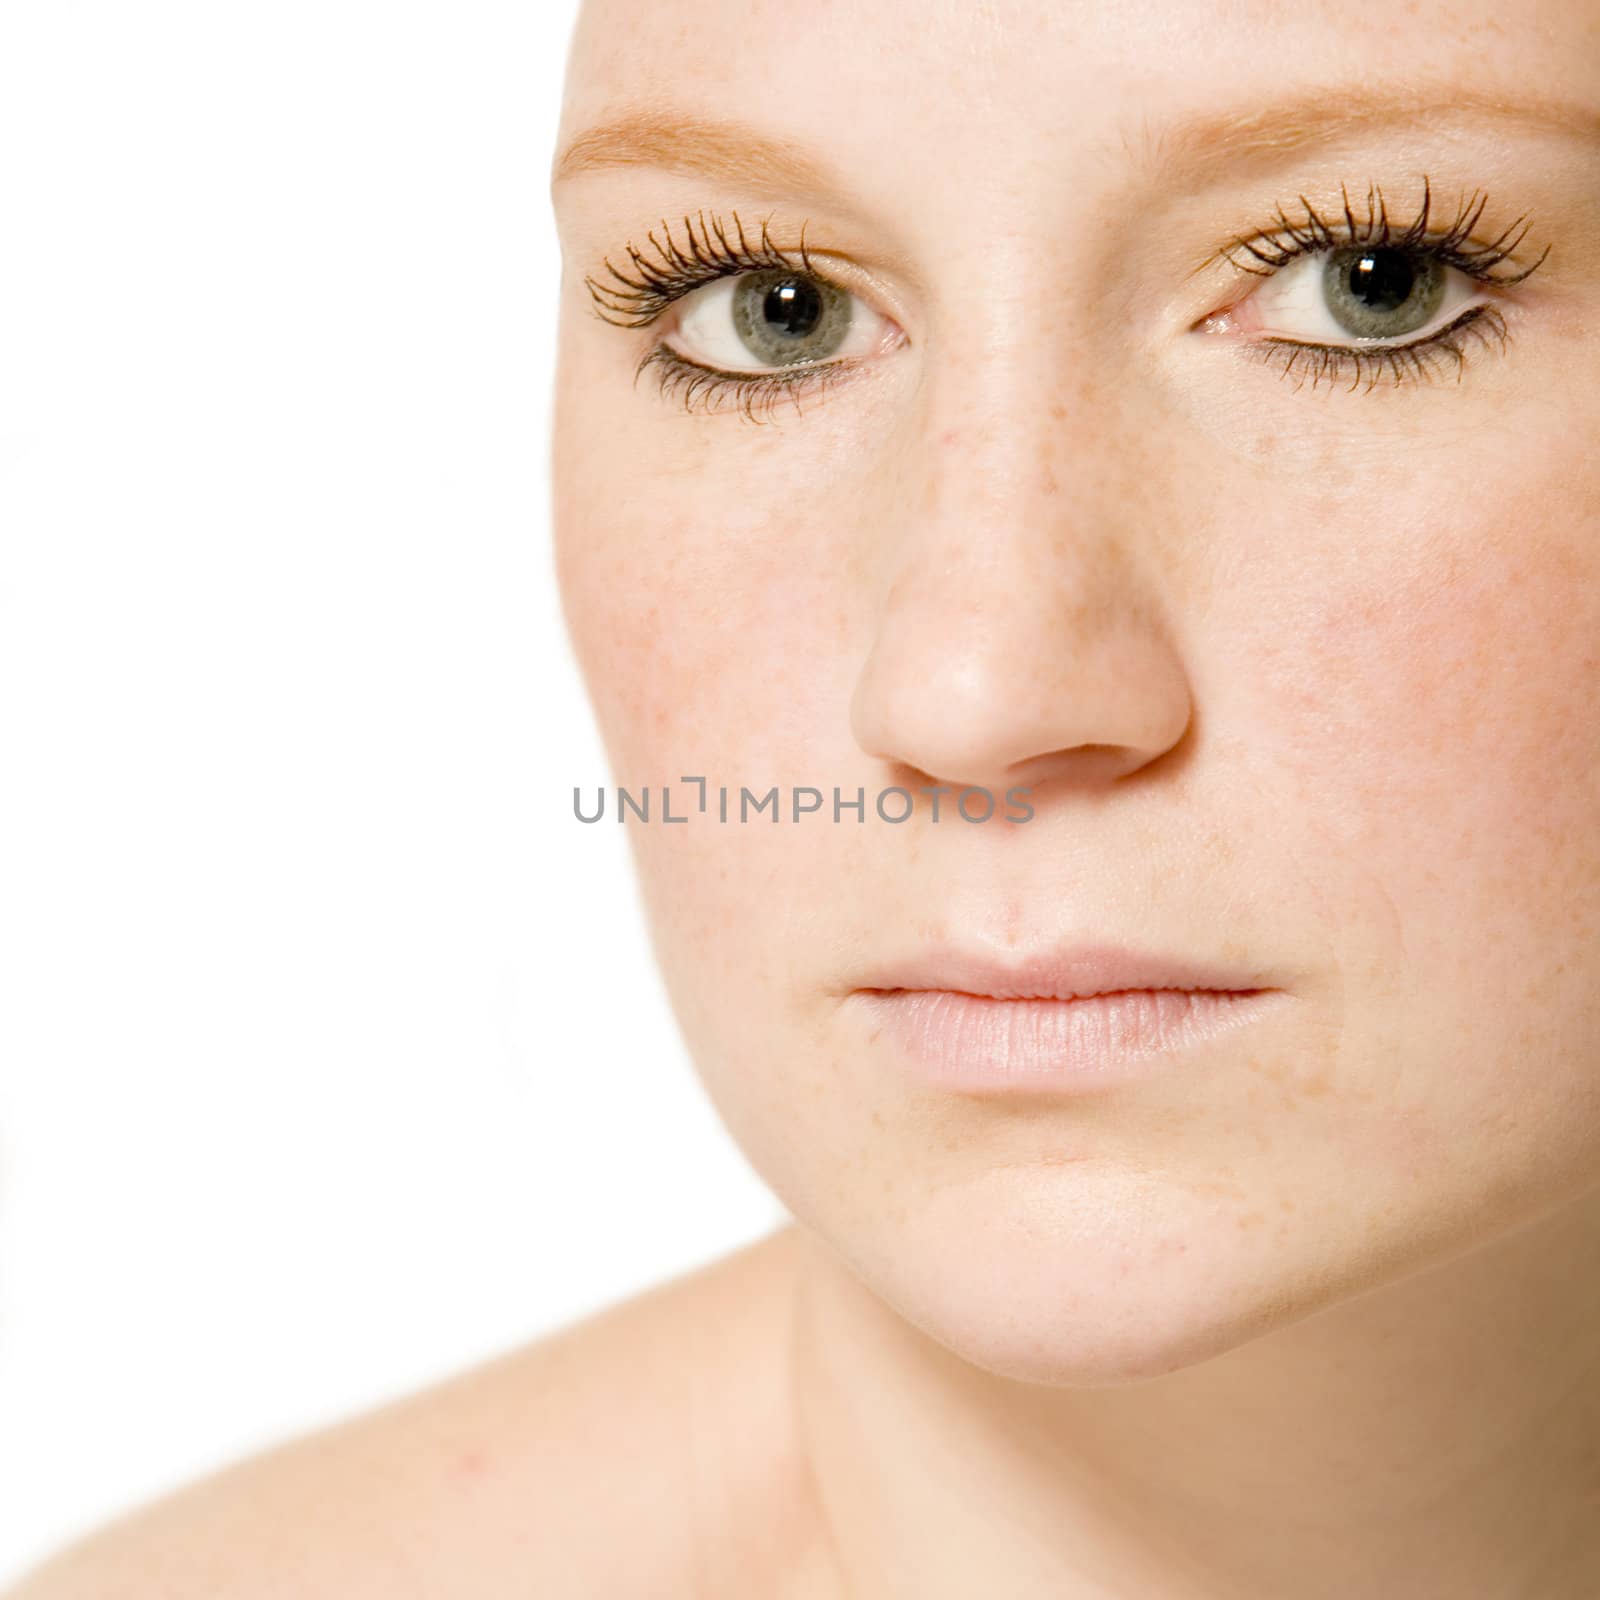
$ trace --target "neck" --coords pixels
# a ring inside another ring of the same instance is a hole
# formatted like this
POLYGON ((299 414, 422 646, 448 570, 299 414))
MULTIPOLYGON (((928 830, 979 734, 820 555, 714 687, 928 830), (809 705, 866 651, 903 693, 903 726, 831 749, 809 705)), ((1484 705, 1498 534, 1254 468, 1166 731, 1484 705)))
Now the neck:
POLYGON ((1593 1600, 1600 1576, 1600 1196, 1384 1287, 1361 1293, 1195 1365, 1122 1386, 1064 1389, 1014 1381, 969 1364, 890 1309, 805 1228, 798 1229, 790 1355, 797 1428, 839 1575, 850 1594, 913 1593, 926 1600, 999 1592, 1023 1600, 1156 1594, 1176 1600, 1292 1595, 1298 1600, 1346 1600, 1351 1594, 1490 1595, 1532 1600, 1593 1600))

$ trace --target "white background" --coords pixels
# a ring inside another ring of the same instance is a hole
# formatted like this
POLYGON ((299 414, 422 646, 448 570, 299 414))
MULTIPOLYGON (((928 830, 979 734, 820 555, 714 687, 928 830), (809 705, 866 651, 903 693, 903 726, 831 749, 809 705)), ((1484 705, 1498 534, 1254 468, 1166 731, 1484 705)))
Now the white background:
POLYGON ((558 257, 546 192, 573 3, 369 0, 6 0, 0 8, 0 1545, 0 1584, 88 1525, 240 1455, 407 1392, 769 1231, 783 1213, 733 1145, 692 1074, 651 962, 621 831, 574 821, 571 788, 608 780, 559 619, 549 552, 547 453, 558 257))

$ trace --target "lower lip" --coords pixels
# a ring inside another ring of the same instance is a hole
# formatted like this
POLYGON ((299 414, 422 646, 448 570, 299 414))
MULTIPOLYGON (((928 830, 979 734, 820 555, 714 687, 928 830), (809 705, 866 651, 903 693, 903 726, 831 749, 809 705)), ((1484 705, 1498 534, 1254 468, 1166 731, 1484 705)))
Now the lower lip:
POLYGON ((1090 1093, 1142 1075, 1180 1051, 1221 1036, 1262 1016, 1283 990, 1230 991, 1130 990, 1078 999, 1002 999, 946 990, 857 990, 883 1031, 895 1039, 919 1076, 951 1091, 975 1093, 1035 1092, 1090 1093))

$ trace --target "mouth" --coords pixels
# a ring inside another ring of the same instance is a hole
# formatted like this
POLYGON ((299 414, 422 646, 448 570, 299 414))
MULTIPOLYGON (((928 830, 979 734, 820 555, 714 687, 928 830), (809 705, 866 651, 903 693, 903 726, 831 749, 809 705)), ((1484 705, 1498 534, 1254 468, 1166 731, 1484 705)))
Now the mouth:
POLYGON ((1198 991, 1235 994, 1261 992, 1263 972, 1228 968, 1220 964, 1107 944, 1084 944, 1003 960, 953 948, 935 949, 874 970, 858 988, 865 993, 949 992, 999 1000, 1076 1000, 1134 991, 1198 991))
POLYGON ((877 1028, 899 1046, 897 1053, 919 1078, 955 1092, 983 1093, 1041 1089, 1082 1093, 1109 1088, 1262 1015, 1287 994, 1262 973, 1114 946, 1077 946, 1007 962, 953 949, 933 951, 869 974, 850 995, 877 1028))

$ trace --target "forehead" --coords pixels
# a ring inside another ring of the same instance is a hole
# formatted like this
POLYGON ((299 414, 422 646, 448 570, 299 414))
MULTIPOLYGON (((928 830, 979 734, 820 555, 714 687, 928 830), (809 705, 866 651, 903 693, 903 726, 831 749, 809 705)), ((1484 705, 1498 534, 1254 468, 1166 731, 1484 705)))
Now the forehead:
POLYGON ((899 214, 948 233, 968 219, 991 237, 1006 215, 1085 208, 1106 193, 1200 194, 1276 163, 1305 172, 1303 156, 1391 119, 1416 131, 1430 162, 1466 119, 1479 119, 1456 174, 1468 185, 1496 180, 1500 133, 1579 133, 1591 152, 1600 140, 1600 0, 1456 0, 1419 0, 1380 8, 1333 0, 811 0, 802 8, 772 0, 585 0, 571 46, 557 151, 558 172, 574 142, 632 119, 717 121, 734 147, 762 135, 803 156, 800 173, 758 171, 745 187, 841 200, 834 214, 860 209, 877 221, 899 214))
POLYGON ((1208 88, 1235 93, 1284 84, 1363 82, 1375 74, 1542 89, 1557 95, 1600 83, 1600 0, 1416 0, 1381 8, 1335 0, 810 0, 802 8, 775 0, 584 0, 570 56, 567 94, 575 109, 596 112, 618 93, 668 101, 722 97, 744 110, 766 108, 803 123, 810 106, 834 118, 845 101, 853 128, 900 116, 982 137, 998 126, 1071 120, 1075 104, 1120 102, 1150 109, 1205 101, 1208 88))
MULTIPOLYGON (((1600 143, 1600 0, 1520 0, 1513 13, 1499 0, 1419 0, 1379 8, 1335 0, 811 0, 803 8, 770 0, 585 0, 572 43, 554 168, 559 179, 584 166, 644 164, 690 176, 716 170, 741 190, 828 203, 831 215, 951 238, 977 229, 995 249, 1006 230, 1047 230, 1050 219, 1107 216, 1137 197, 1186 204, 1279 167, 1308 182, 1348 176, 1360 193, 1370 175, 1359 161, 1340 169, 1312 158, 1384 132, 1391 181, 1431 169, 1462 186, 1524 188, 1543 147, 1525 137, 1579 136, 1548 169, 1580 189, 1600 143), (709 147, 692 127, 687 122, 716 125, 709 147), (779 147, 780 163, 765 162, 760 146, 779 147)), ((691 186, 669 194, 697 204, 706 197, 691 186)))

